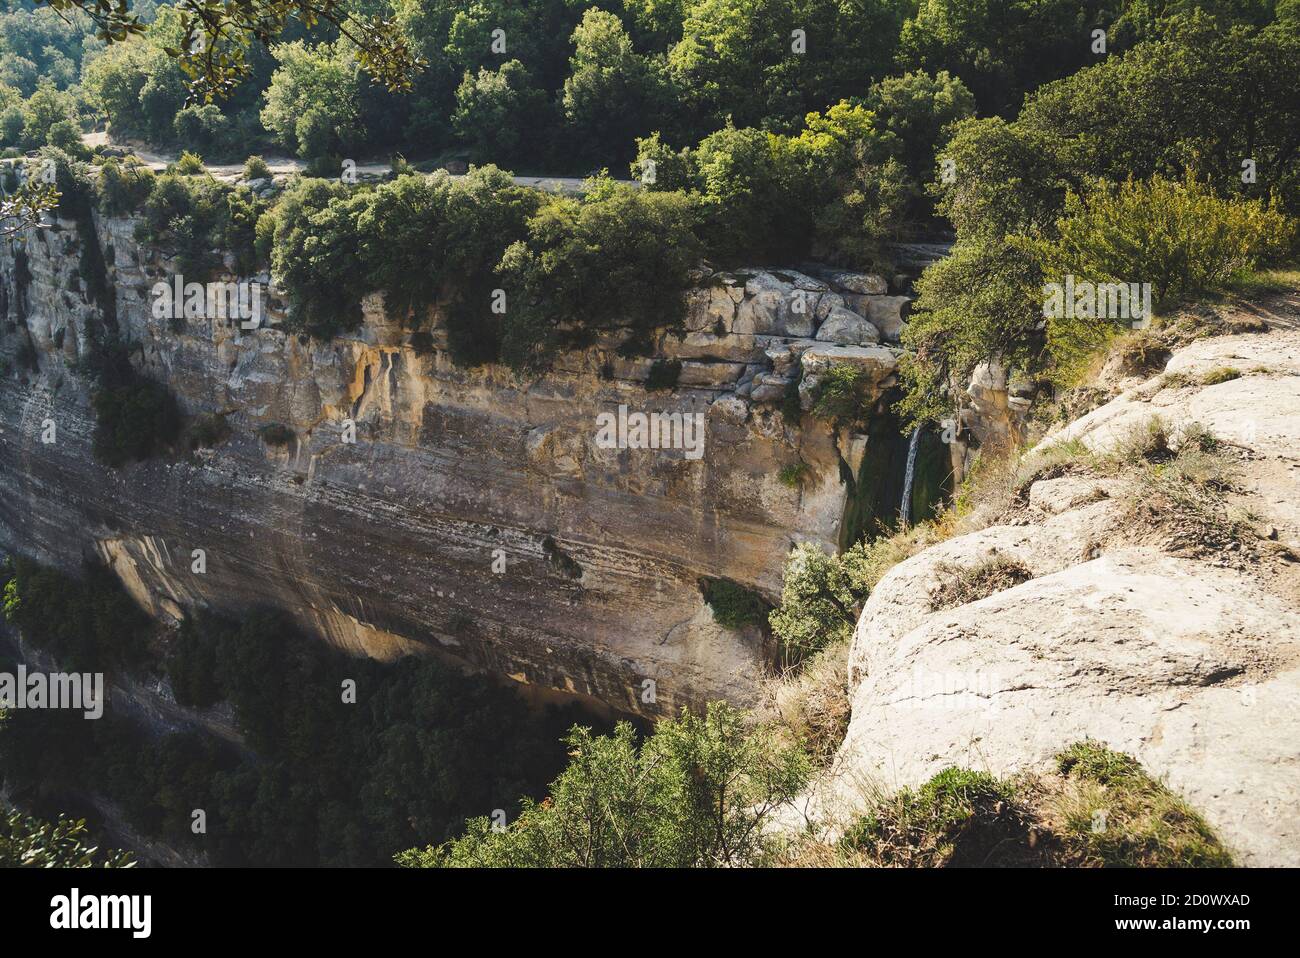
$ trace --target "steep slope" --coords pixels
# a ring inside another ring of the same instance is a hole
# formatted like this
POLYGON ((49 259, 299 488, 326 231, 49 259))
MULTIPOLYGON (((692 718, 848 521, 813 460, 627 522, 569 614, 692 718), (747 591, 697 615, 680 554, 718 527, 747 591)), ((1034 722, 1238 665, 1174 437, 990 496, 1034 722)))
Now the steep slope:
MULTIPOLYGON (((615 329, 586 351, 565 353, 551 374, 525 379, 497 366, 464 371, 449 360, 440 315, 423 343, 384 313, 381 296, 370 297, 360 331, 326 341, 204 317, 179 321, 155 316, 153 285, 171 281, 177 265, 135 242, 132 220, 95 217, 121 337, 133 344, 132 365, 172 390, 186 415, 223 418, 231 436, 220 444, 111 470, 93 459, 89 328, 98 311, 79 267, 86 229, 67 219, 34 234, 21 251, 2 250, 5 373, 0 384, 0 546, 72 569, 92 553, 109 562, 144 607, 173 618, 189 605, 238 611, 261 603, 289 610, 306 627, 339 646, 381 657, 431 649, 537 686, 588 695, 614 707, 656 715, 717 698, 744 701, 773 653, 760 629, 720 627, 701 596, 700 579, 721 577, 775 598, 782 559, 795 538, 834 543, 846 497, 842 463, 862 459, 862 441, 838 449, 825 424, 788 422, 779 407, 803 369, 805 390, 831 359, 857 363, 880 391, 892 382, 897 351, 876 342, 898 332, 903 304, 878 277, 838 273, 824 281, 798 273, 702 273, 682 330, 662 333, 655 350, 681 364, 676 389, 656 392, 646 387, 653 360, 620 358, 615 349, 627 335, 615 329), (620 407, 701 417, 703 449, 611 448, 599 443, 599 415, 620 407), (805 465, 797 488, 777 481, 782 467, 805 465), (204 571, 195 572, 195 550, 203 550, 204 571)), ((283 306, 270 286, 271 321, 283 319, 283 306)))
POLYGON ((880 794, 918 785, 948 765, 960 765, 1002 775, 1045 768, 1055 752, 1086 737, 1130 753, 1203 812, 1243 865, 1300 865, 1300 492, 1300 333, 1294 296, 1265 332, 1198 340, 1174 353, 1162 375, 1129 380, 1118 396, 1047 438, 1024 461, 994 524, 930 547, 891 569, 870 596, 857 627, 848 667, 852 717, 847 737, 814 800, 812 813, 835 831, 880 794))

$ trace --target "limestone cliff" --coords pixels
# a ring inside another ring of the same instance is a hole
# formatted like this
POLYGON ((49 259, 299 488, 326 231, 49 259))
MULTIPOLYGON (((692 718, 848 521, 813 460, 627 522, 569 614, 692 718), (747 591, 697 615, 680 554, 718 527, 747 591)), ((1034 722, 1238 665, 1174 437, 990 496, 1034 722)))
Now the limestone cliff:
MULTIPOLYGON (((111 564, 137 599, 158 615, 176 617, 189 605, 233 610, 264 603, 287 609, 306 626, 342 647, 380 657, 435 650, 522 682, 589 695, 616 708, 657 715, 712 698, 746 700, 772 651, 758 630, 724 630, 701 599, 701 577, 726 578, 775 598, 783 558, 793 541, 835 542, 845 500, 842 463, 862 456, 863 441, 836 440, 821 422, 790 423, 779 408, 802 364, 804 404, 819 372, 833 359, 861 365, 881 392, 893 384, 896 351, 878 342, 896 337, 907 306, 876 277, 847 273, 702 273, 690 295, 685 327, 659 335, 655 352, 683 364, 676 389, 649 393, 644 384, 653 361, 619 359, 617 331, 583 352, 565 353, 550 374, 523 379, 500 367, 458 369, 446 355, 439 315, 432 315, 432 349, 385 315, 379 294, 366 301, 364 324, 356 333, 326 341, 211 319, 155 319, 150 289, 173 275, 173 265, 136 243, 130 219, 99 219, 95 227, 116 302, 116 320, 138 369, 169 386, 188 415, 222 415, 232 434, 217 446, 111 469, 93 461, 88 380, 78 369, 90 349, 86 323, 98 312, 77 271, 82 239, 66 219, 27 238, 18 263, 13 248, 2 252, 4 331, 0 344, 7 368, 0 385, 0 545, 68 568, 92 551, 111 564), (694 460, 679 449, 602 448, 595 442, 598 413, 630 410, 702 414, 706 427, 704 454, 694 460), (269 445, 258 432, 272 423, 293 431, 287 444, 269 445), (777 481, 782 466, 807 465, 797 489, 777 481), (203 550, 206 571, 194 572, 194 550, 203 550)), ((272 287, 270 317, 282 320, 284 306, 272 287)))

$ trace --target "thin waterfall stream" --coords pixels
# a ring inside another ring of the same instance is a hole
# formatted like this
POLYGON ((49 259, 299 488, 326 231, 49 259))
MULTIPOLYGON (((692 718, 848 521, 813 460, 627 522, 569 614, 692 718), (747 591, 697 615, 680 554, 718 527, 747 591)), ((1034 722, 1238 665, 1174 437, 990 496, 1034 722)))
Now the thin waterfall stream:
POLYGON ((922 431, 919 425, 911 434, 908 449, 900 508, 900 515, 902 526, 905 527, 909 525, 911 520, 911 501, 917 455, 922 431))

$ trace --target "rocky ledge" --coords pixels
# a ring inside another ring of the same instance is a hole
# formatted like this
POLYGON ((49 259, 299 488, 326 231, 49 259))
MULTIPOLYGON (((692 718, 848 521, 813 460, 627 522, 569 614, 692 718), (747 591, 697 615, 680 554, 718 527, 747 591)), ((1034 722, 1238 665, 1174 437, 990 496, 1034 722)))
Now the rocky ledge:
POLYGON ((992 524, 938 543, 895 566, 874 589, 861 615, 849 661, 852 725, 833 765, 812 797, 810 814, 834 831, 870 802, 870 796, 918 785, 949 764, 1004 774, 1040 769, 1067 744, 1089 737, 1134 756, 1202 811, 1244 865, 1300 865, 1300 519, 1300 333, 1294 308, 1268 332, 1200 340, 1176 352, 1161 375, 1130 380, 1118 396, 1051 436, 1026 458, 992 524))

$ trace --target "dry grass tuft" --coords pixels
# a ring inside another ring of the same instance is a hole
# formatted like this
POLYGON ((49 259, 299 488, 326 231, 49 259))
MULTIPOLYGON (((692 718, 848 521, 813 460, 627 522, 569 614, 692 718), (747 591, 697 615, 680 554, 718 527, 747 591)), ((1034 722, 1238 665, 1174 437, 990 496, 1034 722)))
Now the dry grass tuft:
POLYGON ((944 582, 930 591, 929 604, 932 611, 950 609, 968 604, 1013 587, 1033 578, 1033 573, 1019 561, 1001 556, 994 555, 972 566, 964 568, 945 563, 938 566, 937 571, 946 577, 944 582))

